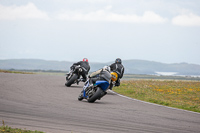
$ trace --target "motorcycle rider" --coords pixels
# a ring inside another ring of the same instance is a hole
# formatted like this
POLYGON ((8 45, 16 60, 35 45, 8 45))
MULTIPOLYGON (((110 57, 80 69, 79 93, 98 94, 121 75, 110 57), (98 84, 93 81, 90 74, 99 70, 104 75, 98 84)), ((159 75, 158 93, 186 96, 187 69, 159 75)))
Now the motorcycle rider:
POLYGON ((74 69, 75 67, 79 65, 83 68, 83 72, 81 73, 82 77, 82 78, 78 80, 78 82, 81 81, 85 82, 87 78, 87 75, 90 69, 90 66, 87 58, 83 58, 83 61, 79 61, 79 62, 73 64, 70 68, 70 69, 74 69))
POLYGON ((111 71, 113 71, 117 73, 118 74, 118 78, 115 84, 115 86, 120 86, 120 80, 123 76, 124 72, 124 66, 122 64, 122 60, 119 58, 118 57, 115 61, 115 63, 111 64, 110 67, 111 71))
MULTIPOLYGON (((91 88, 89 87, 94 87, 94 83, 95 84, 97 80, 105 80, 110 83, 111 79, 110 68, 111 67, 105 66, 103 68, 98 70, 94 72, 88 76, 90 85, 87 89, 91 88)), ((99 99, 100 101, 101 97, 102 97, 107 94, 106 90, 104 93, 99 99)))
POLYGON ((110 82, 111 79, 110 68, 111 67, 105 66, 103 68, 98 70, 94 72, 88 76, 90 84, 91 85, 92 85, 98 80, 105 80, 109 82, 110 82))

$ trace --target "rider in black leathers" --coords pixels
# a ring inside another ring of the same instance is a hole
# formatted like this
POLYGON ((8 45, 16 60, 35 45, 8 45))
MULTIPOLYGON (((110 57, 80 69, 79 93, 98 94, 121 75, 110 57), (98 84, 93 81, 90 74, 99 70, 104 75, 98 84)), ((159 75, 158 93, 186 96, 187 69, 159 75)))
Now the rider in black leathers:
MULTIPOLYGON (((88 76, 90 85, 89 84, 89 88, 92 87, 94 87, 95 82, 98 80, 102 80, 106 81, 110 83, 111 77, 110 71, 110 67, 107 66, 103 67, 103 68, 96 71, 92 73, 88 76)), ((101 97, 102 97, 107 94, 106 90, 104 93, 99 99, 100 101, 101 97)))
POLYGON ((118 78, 116 82, 115 86, 119 86, 120 84, 120 80, 123 76, 124 72, 124 66, 122 64, 122 60, 119 58, 118 57, 115 61, 115 63, 111 64, 110 67, 111 71, 117 72, 118 74, 118 78))
POLYGON ((111 78, 110 69, 110 67, 106 66, 105 67, 94 72, 89 75, 88 77, 90 80, 89 79, 90 85, 94 84, 97 80, 107 80, 105 81, 110 82, 111 78))
POLYGON ((89 66, 88 59, 86 58, 84 58, 83 61, 79 61, 79 62, 73 64, 70 68, 72 69, 76 66, 80 65, 83 69, 82 75, 82 79, 79 79, 84 82, 85 82, 87 78, 87 75, 90 69, 90 64, 89 66))

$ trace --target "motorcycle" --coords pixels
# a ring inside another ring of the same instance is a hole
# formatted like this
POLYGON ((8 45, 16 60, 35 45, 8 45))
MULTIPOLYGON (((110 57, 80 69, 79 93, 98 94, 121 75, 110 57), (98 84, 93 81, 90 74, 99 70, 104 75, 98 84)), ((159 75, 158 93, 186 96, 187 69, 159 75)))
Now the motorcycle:
POLYGON ((95 81, 97 82, 93 85, 91 87, 88 79, 84 85, 83 90, 79 96, 78 99, 80 101, 84 99, 87 99, 88 102, 91 103, 95 102, 98 98, 99 101, 103 96, 107 94, 107 92, 106 91, 109 86, 109 82, 107 81, 95 81))
POLYGON ((80 101, 84 99, 86 99, 89 103, 93 103, 94 102, 98 99, 99 100, 108 93, 106 92, 111 84, 112 84, 112 82, 114 83, 117 79, 116 75, 115 73, 111 73, 111 77, 110 77, 111 79, 109 84, 108 80, 97 80, 94 85, 92 85, 94 84, 90 85, 89 78, 85 83, 83 89, 78 98, 79 102, 80 101))
POLYGON ((66 74, 66 81, 68 81, 64 84, 68 87, 69 87, 73 84, 77 83, 78 84, 80 80, 81 73, 83 72, 83 68, 79 65, 78 66, 72 67, 71 68, 69 72, 69 73, 66 74))

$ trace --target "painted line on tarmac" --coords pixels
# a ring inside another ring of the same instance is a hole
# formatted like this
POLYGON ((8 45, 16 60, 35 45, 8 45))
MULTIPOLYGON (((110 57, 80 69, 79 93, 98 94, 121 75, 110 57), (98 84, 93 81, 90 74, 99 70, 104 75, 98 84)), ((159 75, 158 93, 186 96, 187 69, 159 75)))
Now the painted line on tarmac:
POLYGON ((182 109, 175 108, 162 105, 157 104, 144 101, 139 100, 125 96, 115 92, 111 90, 109 90, 110 92, 119 96, 127 99, 136 101, 144 103, 153 105, 158 106, 166 107, 167 108, 177 110, 188 112, 196 114, 199 114, 200 116, 200 113, 186 110, 182 109))

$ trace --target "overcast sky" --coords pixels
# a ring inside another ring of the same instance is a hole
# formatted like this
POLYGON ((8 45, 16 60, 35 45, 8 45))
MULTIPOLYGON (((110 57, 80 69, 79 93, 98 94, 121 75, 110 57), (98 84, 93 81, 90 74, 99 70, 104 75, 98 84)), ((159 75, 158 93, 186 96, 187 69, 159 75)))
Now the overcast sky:
POLYGON ((0 0, 0 59, 39 59, 65 61, 78 61, 85 57, 92 62, 106 62, 113 61, 118 57, 123 60, 134 59, 138 59, 168 63, 179 63, 184 62, 196 64, 200 64, 200 0, 0 0))

